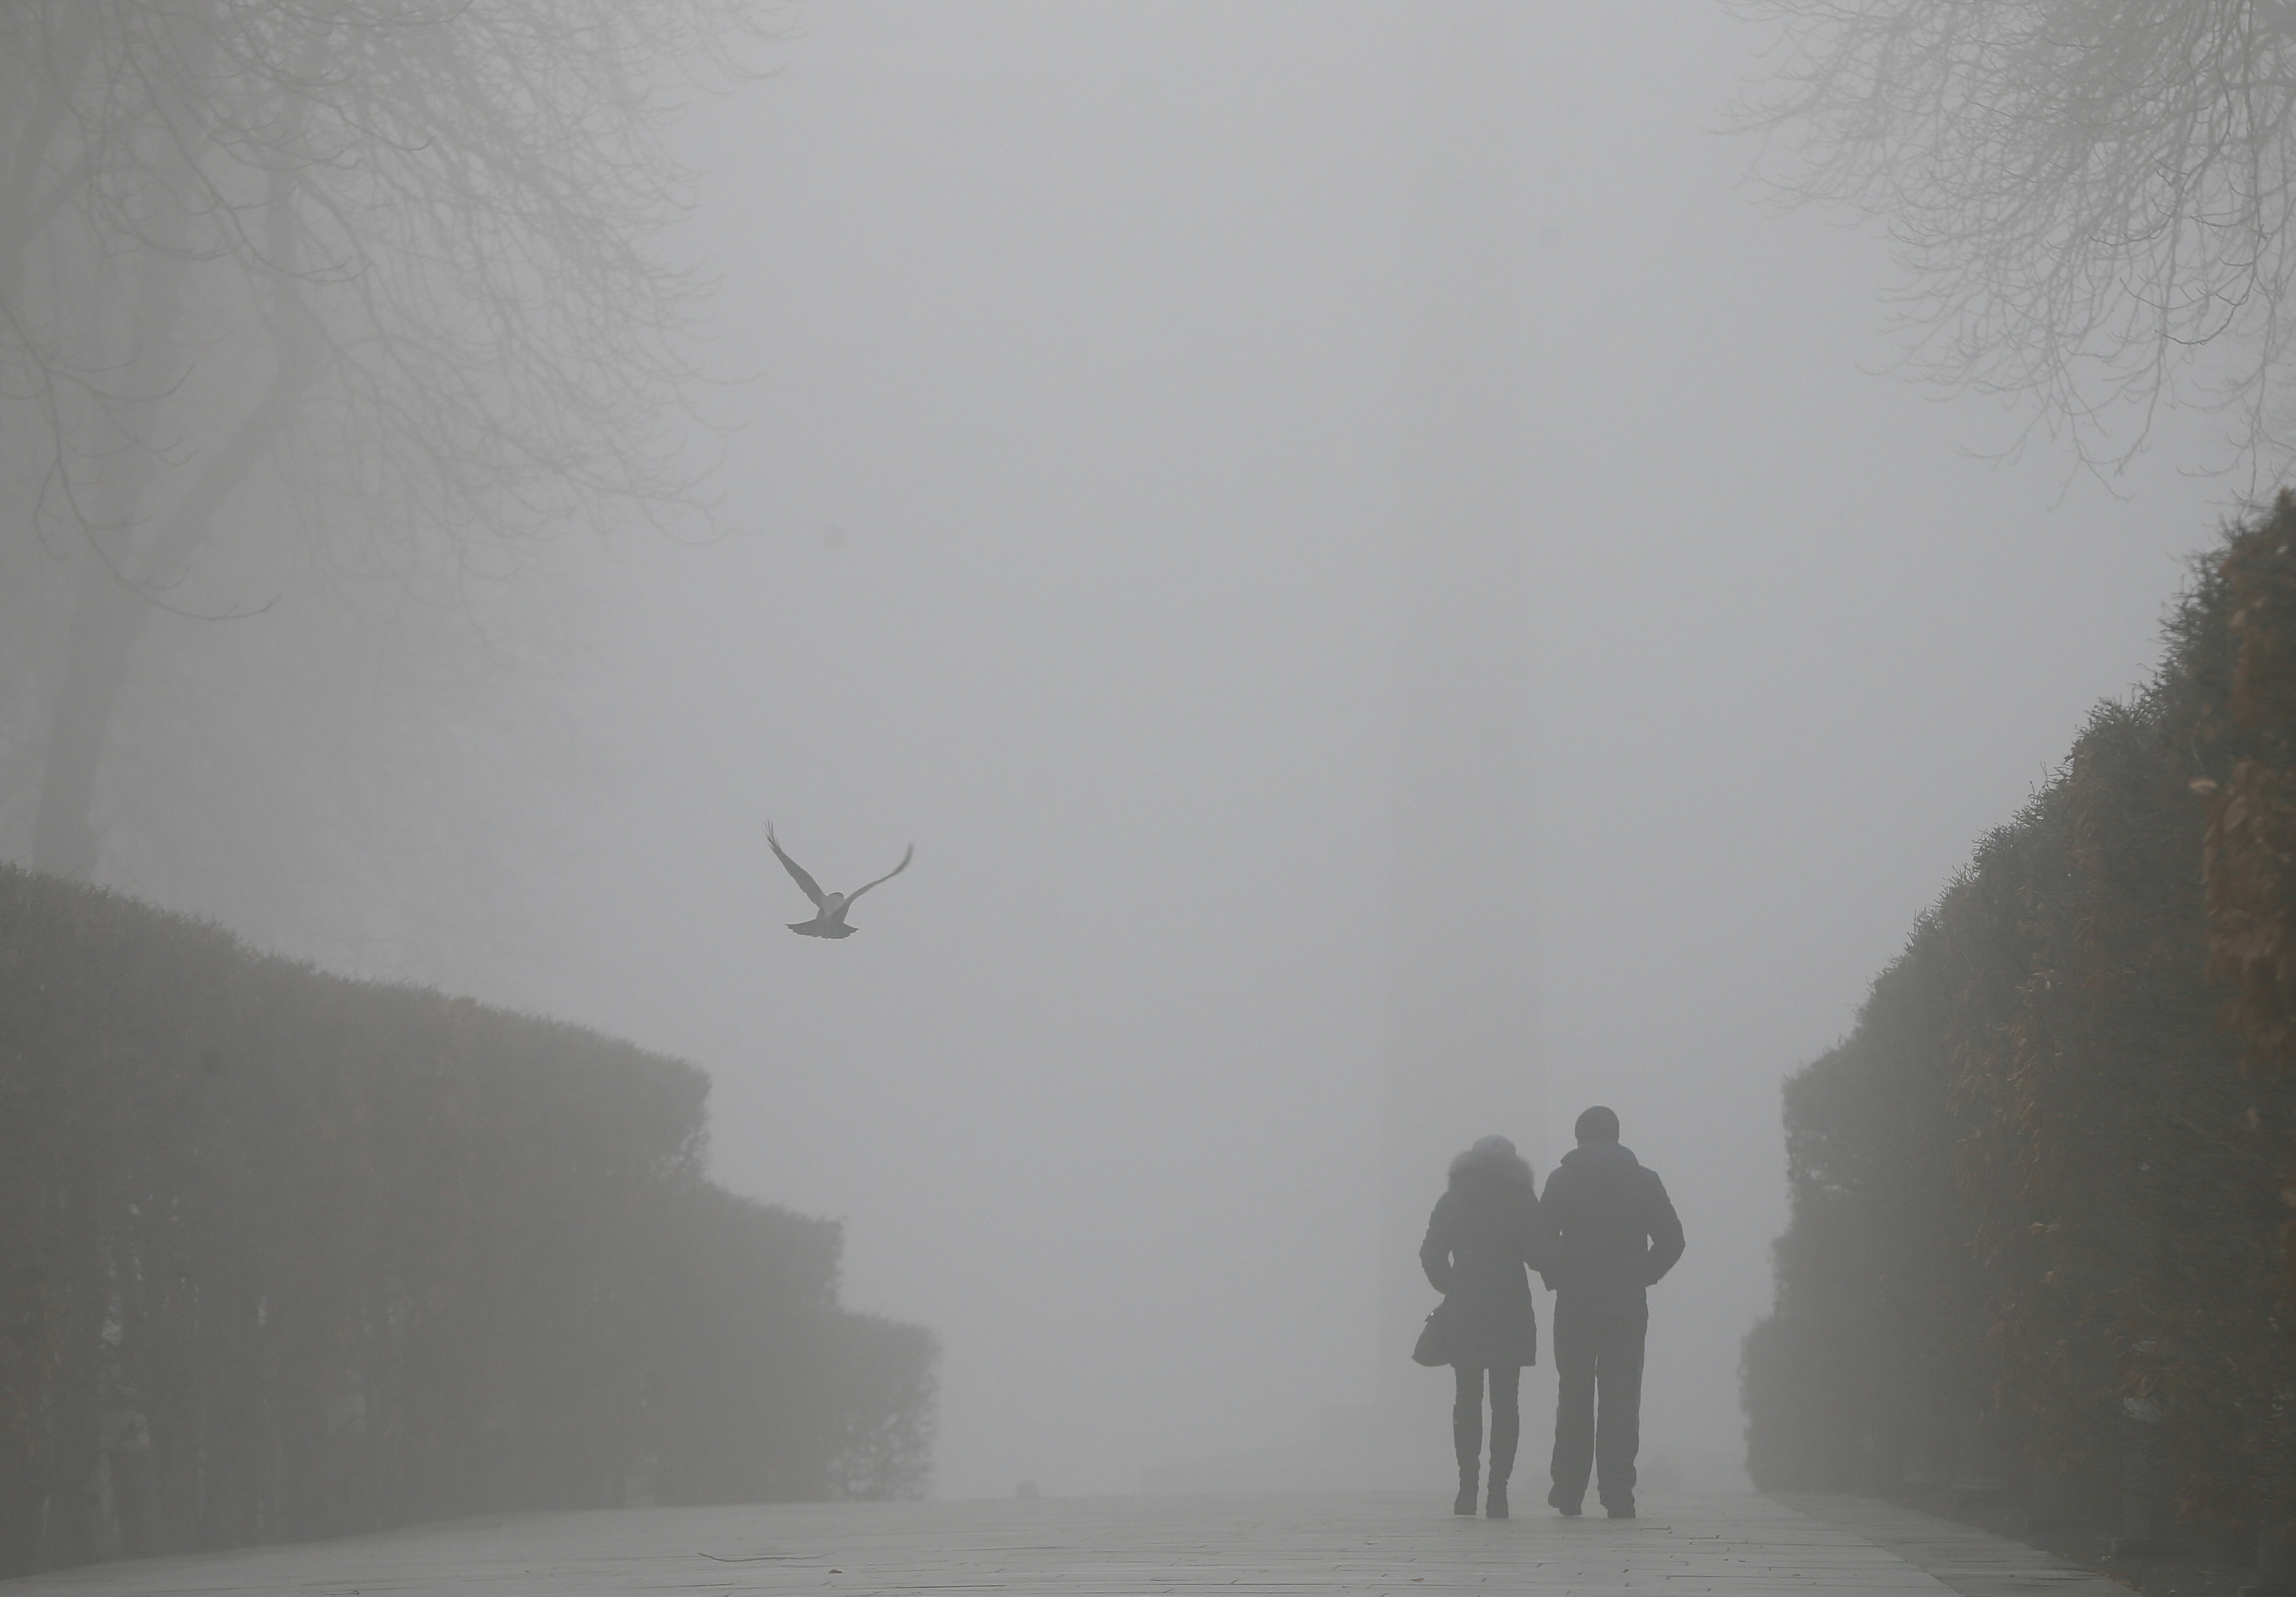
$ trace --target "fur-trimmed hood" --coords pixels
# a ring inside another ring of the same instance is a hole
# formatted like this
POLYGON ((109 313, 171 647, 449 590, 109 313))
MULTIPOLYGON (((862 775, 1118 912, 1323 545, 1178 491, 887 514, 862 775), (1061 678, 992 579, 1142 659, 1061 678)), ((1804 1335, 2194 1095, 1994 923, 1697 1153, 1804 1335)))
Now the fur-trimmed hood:
POLYGON ((1448 1185, 1454 1190, 1467 1189, 1495 1190, 1519 1189, 1526 1192, 1534 1191, 1533 1173, 1507 1137, 1494 1135, 1484 1137, 1454 1158, 1448 1169, 1448 1185))
POLYGON ((1506 1138, 1489 1135, 1450 1162, 1448 1187, 1435 1202, 1418 1257, 1430 1285, 1444 1295, 1445 1359, 1457 1368, 1497 1371, 1537 1362, 1538 1324, 1529 1272, 1545 1267, 1548 1242, 1530 1169, 1506 1138))

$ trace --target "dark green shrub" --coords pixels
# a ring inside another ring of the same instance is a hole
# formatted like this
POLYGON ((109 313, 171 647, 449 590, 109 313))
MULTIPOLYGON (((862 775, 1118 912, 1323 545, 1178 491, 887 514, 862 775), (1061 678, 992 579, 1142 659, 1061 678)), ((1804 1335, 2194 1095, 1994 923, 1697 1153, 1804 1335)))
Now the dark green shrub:
POLYGON ((922 1484, 922 1450, 890 1478, 881 1460, 885 1426, 922 1438, 931 1428, 931 1338, 837 1306, 838 1227, 726 1194, 700 1174, 708 1080, 696 1069, 588 1031, 417 990, 350 982, 246 951, 222 932, 101 892, 0 867, 0 1575, 112 1555, 292 1538, 509 1507, 611 1506, 652 1490, 676 1501, 753 1501, 922 1484))

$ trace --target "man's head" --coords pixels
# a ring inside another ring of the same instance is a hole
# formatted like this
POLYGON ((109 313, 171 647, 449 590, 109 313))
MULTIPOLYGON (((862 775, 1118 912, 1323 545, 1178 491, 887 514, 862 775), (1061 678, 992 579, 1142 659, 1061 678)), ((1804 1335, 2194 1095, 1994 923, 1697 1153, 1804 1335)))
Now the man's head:
POLYGON ((1579 1115, 1574 1125, 1574 1134, 1580 1146, 1598 1141, 1617 1142, 1620 1134, 1620 1120, 1616 1113, 1609 1107, 1596 1105, 1587 1109, 1579 1115))

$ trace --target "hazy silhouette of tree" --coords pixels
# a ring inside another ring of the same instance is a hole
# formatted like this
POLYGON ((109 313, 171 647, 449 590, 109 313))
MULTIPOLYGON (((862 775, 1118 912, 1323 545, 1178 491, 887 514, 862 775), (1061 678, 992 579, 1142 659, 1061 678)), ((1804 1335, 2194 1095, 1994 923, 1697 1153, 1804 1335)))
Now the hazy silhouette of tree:
POLYGON ((725 67, 725 45, 756 13, 738 0, 31 0, 0 15, 0 557, 70 562, 70 591, 37 628, 38 652, 6 662, 6 691, 37 701, 7 782, 37 789, 31 857, 41 868, 85 878, 97 865, 96 786, 124 678, 156 608, 224 617, 262 608, 286 576, 201 571, 219 523, 258 518, 295 529, 306 564, 439 587, 516 572, 521 540, 570 523, 661 509, 684 487, 670 420, 691 375, 678 340, 698 285, 648 254, 647 237, 684 207, 683 177, 662 136, 691 71, 725 67))
POLYGON ((1880 217, 1910 277, 1905 298, 1920 369, 1951 383, 2034 395, 2046 424, 2068 432, 2089 461, 2122 461, 2141 447, 2159 410, 2172 400, 2223 407, 2242 451, 2281 457, 2291 444, 2283 398, 2296 264, 2296 8, 2281 0, 2195 0, 2176 4, 2095 4, 2093 0, 1740 0, 1740 9, 1779 29, 1774 84, 1749 115, 1792 152, 1773 173, 1787 193, 1880 217))

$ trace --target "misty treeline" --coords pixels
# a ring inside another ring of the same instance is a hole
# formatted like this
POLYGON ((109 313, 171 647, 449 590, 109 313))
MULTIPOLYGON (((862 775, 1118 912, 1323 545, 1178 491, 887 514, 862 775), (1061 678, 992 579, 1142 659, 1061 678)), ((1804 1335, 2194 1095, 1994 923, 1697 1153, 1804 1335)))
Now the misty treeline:
POLYGON ((840 1227, 731 1195, 701 1176, 707 1078, 692 1066, 584 1030, 408 987, 354 983, 249 951, 226 933, 96 889, 0 867, 0 1576, 91 1559, 318 1535, 490 1510, 913 1494, 923 1489, 933 1427, 936 1346, 928 1331, 839 1306, 840 1227))
POLYGON ((684 99, 742 75, 737 46, 771 7, 723 0, 16 0, 0 8, 0 854, 217 917, 274 947, 429 977, 498 903, 540 786, 519 762, 554 758, 521 687, 582 624, 554 565, 554 532, 644 523, 678 512, 692 476, 690 322, 701 286, 650 254, 650 241, 690 202, 668 130, 684 99))
POLYGON ((2163 665, 2144 693, 2095 710, 2060 771, 2012 821, 1988 836, 1875 984, 1849 1037, 1788 1081, 1784 1098, 1792 1218, 1776 1246, 1777 1307, 1746 1341, 1743 1370, 1751 1471, 1763 1486, 2029 1489, 2044 1513, 2156 1536, 2175 1519, 2285 1534, 2296 1520, 2296 502, 2284 494, 2270 517, 2230 531, 2171 613, 2163 665))

